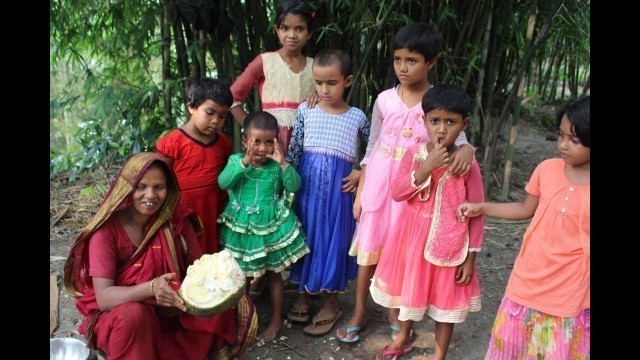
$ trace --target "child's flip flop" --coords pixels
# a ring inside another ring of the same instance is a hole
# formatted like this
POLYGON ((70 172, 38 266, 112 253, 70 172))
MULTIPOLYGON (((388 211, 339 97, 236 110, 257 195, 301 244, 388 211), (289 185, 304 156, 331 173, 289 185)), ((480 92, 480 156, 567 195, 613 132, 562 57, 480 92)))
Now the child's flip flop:
POLYGON ((303 332, 308 334, 313 335, 319 336, 328 333, 336 322, 340 319, 342 315, 342 311, 338 310, 338 313, 326 315, 322 317, 316 314, 312 319, 312 323, 303 328, 303 332))
MULTIPOLYGON (((396 337, 397 337, 396 332, 400 333, 400 328, 394 325, 390 325, 391 330, 390 337, 392 341, 395 341, 396 337)), ((413 327, 410 331, 410 339, 412 339, 415 337, 415 333, 413 329, 413 327)))
POLYGON ((395 340, 397 336, 396 333, 397 331, 399 334, 400 330, 399 327, 396 326, 392 324, 393 325, 390 325, 391 330, 390 337, 392 341, 396 341, 395 340))
POLYGON ((360 330, 366 326, 366 321, 360 326, 356 326, 347 328, 347 327, 346 323, 343 327, 344 328, 346 332, 346 336, 345 337, 341 337, 337 335, 335 336, 339 339, 338 340, 344 343, 354 343, 360 340, 360 336, 359 334, 360 330), (353 332, 357 333, 356 334, 353 339, 348 339, 348 335, 353 332))
POLYGON ((292 321, 301 322, 307 322, 309 319, 309 314, 310 304, 301 305, 295 302, 292 307, 287 314, 287 318, 292 321))
POLYGON ((388 350, 386 346, 382 349, 377 352, 376 356, 376 360, 396 360, 400 358, 402 356, 407 354, 413 350, 413 348, 410 344, 408 347, 400 349, 392 350, 388 350), (387 359, 388 356, 391 356, 391 358, 387 359))

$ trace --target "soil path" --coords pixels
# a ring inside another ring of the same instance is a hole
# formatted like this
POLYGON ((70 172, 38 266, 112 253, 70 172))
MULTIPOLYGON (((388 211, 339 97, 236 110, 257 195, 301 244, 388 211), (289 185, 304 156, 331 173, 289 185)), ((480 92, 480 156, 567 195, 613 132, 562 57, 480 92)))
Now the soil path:
MULTIPOLYGON (((523 236, 528 221, 505 221, 488 218, 485 223, 485 236, 482 250, 476 259, 482 291, 482 311, 469 314, 465 322, 455 326, 452 340, 447 358, 454 360, 474 360, 483 359, 490 337, 490 330, 523 236)), ((302 332, 302 326, 296 323, 286 326, 275 343, 265 345, 255 344, 241 359, 269 360, 316 359, 329 360, 374 359, 376 351, 388 343, 390 331, 385 309, 368 299, 367 307, 368 325, 360 332, 362 340, 355 344, 343 344, 335 338, 335 329, 346 324, 352 314, 356 283, 352 282, 339 298, 343 316, 328 334, 318 337, 307 335, 302 332)), ((112 180, 114 174, 112 170, 85 175, 71 187, 53 179, 50 188, 50 273, 56 275, 59 292, 58 321, 52 337, 73 337, 83 340, 76 330, 82 318, 75 308, 73 298, 65 291, 61 281, 63 264, 73 238, 88 220, 104 189, 94 184, 104 184, 106 179, 112 180), (80 195, 82 189, 86 190, 80 195)), ((556 154, 555 141, 545 140, 549 137, 554 138, 555 132, 544 129, 524 120, 518 129, 510 200, 521 200, 524 196, 524 187, 536 165, 541 161, 556 154)), ((416 360, 431 359, 434 350, 433 339, 434 322, 428 317, 415 325, 414 351, 403 358, 416 360)), ((267 298, 266 294, 255 300, 260 314, 260 330, 269 322, 267 298)), ((286 292, 283 309, 287 312, 295 299, 295 293, 286 292)), ((321 299, 313 299, 311 313, 317 311, 321 305, 321 299)), ((495 180, 503 178, 501 174, 496 174, 495 180)), ((477 154, 480 160, 483 154, 477 154)))

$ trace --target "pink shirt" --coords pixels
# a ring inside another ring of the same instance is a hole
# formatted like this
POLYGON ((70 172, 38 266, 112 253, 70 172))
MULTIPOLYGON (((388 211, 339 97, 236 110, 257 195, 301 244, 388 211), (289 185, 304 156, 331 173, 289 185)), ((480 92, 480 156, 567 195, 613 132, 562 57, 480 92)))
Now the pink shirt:
POLYGON ((571 184, 565 174, 565 163, 561 158, 547 159, 538 165, 525 189, 531 195, 540 197, 540 201, 532 220, 525 233, 522 245, 507 286, 506 297, 522 305, 554 316, 569 317, 575 316, 582 310, 590 307, 590 185, 579 186, 571 184))

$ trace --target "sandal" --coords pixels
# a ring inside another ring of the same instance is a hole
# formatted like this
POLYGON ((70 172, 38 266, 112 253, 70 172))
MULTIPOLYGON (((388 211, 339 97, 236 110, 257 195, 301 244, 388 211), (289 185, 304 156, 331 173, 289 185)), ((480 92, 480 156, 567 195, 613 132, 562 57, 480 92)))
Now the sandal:
POLYGON ((386 345, 383 349, 382 349, 377 352, 376 355, 376 360, 397 360, 403 355, 407 354, 413 350, 413 346, 409 345, 408 347, 401 349, 388 350, 386 345), (391 359, 386 357, 391 356, 391 359))
POLYGON ((324 335, 328 333, 332 328, 336 322, 340 319, 342 315, 342 311, 338 310, 331 318, 331 315, 322 317, 314 316, 312 320, 312 323, 303 328, 303 332, 312 335, 324 335))
MULTIPOLYGON (((390 337, 392 341, 395 341, 396 337, 398 336, 395 334, 400 332, 400 328, 394 325, 390 325, 391 330, 390 335, 390 337)), ((411 328, 410 333, 410 340, 413 340, 415 336, 415 332, 414 332, 413 328, 411 328)))
POLYGON ((359 334, 360 330, 366 326, 366 319, 365 322, 360 326, 348 327, 347 329, 347 324, 346 324, 342 327, 345 329, 346 335, 345 337, 341 337, 336 334, 336 336, 338 340, 344 343, 354 343, 360 340, 360 336, 359 334), (356 334, 353 338, 349 339, 348 335, 353 332, 357 333, 356 334))
POLYGON ((266 280, 266 276, 262 276, 258 277, 251 280, 250 284, 249 295, 255 298, 260 297, 262 294, 266 286, 267 281, 266 280))
POLYGON ((287 318, 291 321, 302 322, 306 322, 309 320, 309 316, 310 304, 306 304, 302 305, 296 302, 295 301, 293 305, 287 314, 287 318))

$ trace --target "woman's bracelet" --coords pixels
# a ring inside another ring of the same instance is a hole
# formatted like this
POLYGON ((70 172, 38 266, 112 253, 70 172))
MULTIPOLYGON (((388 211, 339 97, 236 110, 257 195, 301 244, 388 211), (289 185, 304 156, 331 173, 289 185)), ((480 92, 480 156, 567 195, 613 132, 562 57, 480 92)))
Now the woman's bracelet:
POLYGON ((155 280, 156 282, 157 278, 153 278, 155 279, 151 280, 150 285, 150 289, 152 296, 156 297, 155 296, 155 293, 153 291, 153 284, 155 280))

